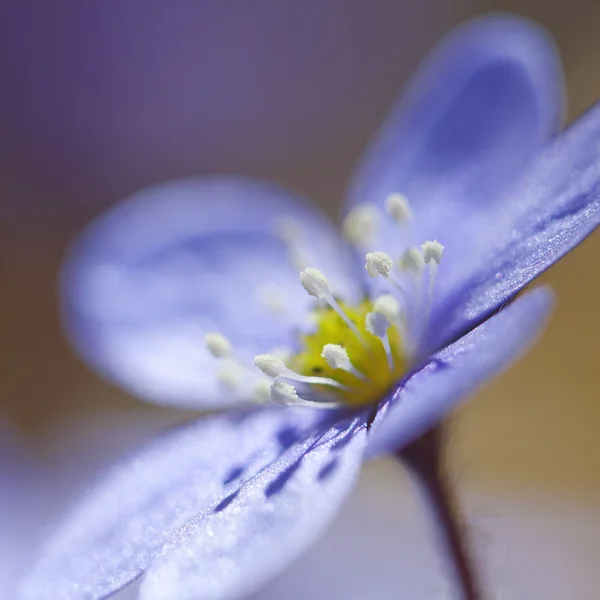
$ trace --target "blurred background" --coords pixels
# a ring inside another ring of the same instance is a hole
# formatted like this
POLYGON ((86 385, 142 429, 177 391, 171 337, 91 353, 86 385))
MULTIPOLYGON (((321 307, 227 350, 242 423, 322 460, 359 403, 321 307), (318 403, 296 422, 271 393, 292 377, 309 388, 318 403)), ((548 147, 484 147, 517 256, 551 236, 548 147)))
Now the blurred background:
MULTIPOLYGON (((544 24, 556 39, 566 70, 569 121, 600 97, 600 5, 590 0, 424 0, 416 3, 405 0, 256 0, 252 2, 128 0, 36 2, 32 0, 0 1, 0 264, 2 283, 0 322, 0 585, 11 582, 26 562, 44 523, 102 466, 180 416, 149 406, 100 381, 74 358, 60 334, 55 293, 57 269, 68 241, 93 216, 132 191, 166 179, 200 173, 231 172, 277 180, 300 190, 335 215, 354 164, 418 62, 442 35, 465 18, 492 10, 515 11, 544 24)), ((600 389, 597 378, 600 239, 596 234, 542 278, 558 292, 558 308, 542 342, 512 370, 484 390, 455 417, 448 465, 460 491, 496 599, 594 600, 600 581, 600 389)), ((255 598, 322 597, 336 589, 336 597, 445 599, 444 576, 405 478, 396 465, 383 461, 365 468, 357 489, 333 527, 307 555, 255 598)))

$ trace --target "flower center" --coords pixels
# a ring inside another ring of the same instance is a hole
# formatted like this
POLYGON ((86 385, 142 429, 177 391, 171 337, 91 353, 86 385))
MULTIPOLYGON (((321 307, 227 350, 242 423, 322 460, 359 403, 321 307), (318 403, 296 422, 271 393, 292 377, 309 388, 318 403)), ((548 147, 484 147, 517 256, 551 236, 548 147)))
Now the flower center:
MULTIPOLYGON (((346 406, 358 407, 379 402, 408 369, 415 357, 415 349, 429 319, 435 277, 444 247, 437 241, 427 241, 418 248, 407 245, 397 261, 383 251, 366 252, 365 269, 370 277, 383 279, 388 293, 373 297, 366 297, 355 306, 336 298, 331 291, 325 274, 312 267, 306 267, 306 253, 299 243, 299 225, 290 219, 283 219, 280 234, 287 246, 290 260, 301 269, 300 282, 307 293, 319 301, 310 314, 312 325, 311 331, 298 334, 298 351, 287 350, 255 356, 254 365, 267 379, 236 361, 229 341, 219 334, 208 334, 205 339, 206 347, 213 356, 224 359, 224 366, 217 374, 222 383, 230 388, 236 388, 245 371, 254 379, 252 394, 256 401, 327 408, 346 406), (425 279, 425 268, 428 267, 428 285, 425 279)), ((373 205, 359 205, 351 211, 344 224, 344 233, 351 243, 363 251, 372 246, 380 215, 373 205)), ((387 199, 387 214, 391 221, 405 232, 412 212, 406 199, 397 193, 387 199)))

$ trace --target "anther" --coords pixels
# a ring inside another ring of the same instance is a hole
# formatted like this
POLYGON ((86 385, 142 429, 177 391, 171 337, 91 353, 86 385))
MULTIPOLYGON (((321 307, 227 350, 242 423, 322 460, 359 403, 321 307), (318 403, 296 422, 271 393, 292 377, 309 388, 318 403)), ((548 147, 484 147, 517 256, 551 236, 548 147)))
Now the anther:
POLYGON ((432 241, 426 241, 421 245, 421 249, 423 253, 423 257, 425 264, 430 265, 434 263, 439 266, 442 258, 444 247, 443 245, 435 240, 432 241))
POLYGON ((419 248, 411 247, 405 251, 400 259, 399 264, 401 271, 410 272, 418 275, 418 274, 422 273, 425 268, 425 261, 423 253, 419 248))
POLYGON ((393 261, 387 253, 378 251, 377 252, 367 253, 366 258, 365 268, 370 276, 373 277, 381 276, 385 278, 388 278, 391 272, 393 265, 393 261))
POLYGON ((216 373, 217 380, 226 387, 231 390, 238 389, 242 375, 240 366, 235 362, 227 360, 221 364, 216 373))
POLYGON ((266 310, 270 313, 277 315, 285 314, 285 299, 283 291, 281 287, 273 284, 263 284, 256 289, 255 296, 258 303, 266 310))
POLYGON ((412 211, 409 203, 407 199, 404 195, 397 193, 389 195, 386 200, 386 210, 388 215, 398 224, 402 224, 412 218, 412 211))
POLYGON ((374 302, 373 307, 375 313, 378 313, 386 317, 391 323, 395 323, 399 320, 401 315, 400 306, 396 298, 389 294, 380 295, 374 302))
POLYGON ((264 374, 273 379, 282 378, 307 384, 324 385, 337 388, 345 388, 346 386, 337 381, 327 377, 307 376, 301 375, 293 371, 286 366, 281 359, 271 354, 264 354, 262 355, 257 355, 254 360, 254 365, 261 370, 264 374))
POLYGON ((231 344, 227 338, 221 334, 217 333, 207 333, 204 338, 206 349, 215 357, 220 358, 224 358, 231 355, 232 349, 231 344))
POLYGON ((272 385, 270 381, 265 379, 260 379, 254 384, 252 391, 252 396, 254 401, 259 404, 264 404, 268 403, 271 398, 271 389, 272 385))
POLYGON ((380 312, 371 312, 366 315, 365 320, 365 327, 370 333, 380 339, 384 347, 390 370, 393 370, 394 366, 394 359, 389 339, 388 331, 391 325, 391 322, 386 315, 380 312))
POLYGON ((328 286, 327 277, 319 270, 312 267, 308 267, 301 272, 299 276, 301 283, 308 294, 316 298, 321 299, 328 303, 331 308, 337 313, 353 332, 359 340, 364 341, 362 336, 355 324, 351 321, 333 296, 328 286))
POLYGON ((354 245, 361 248, 366 248, 372 244, 378 228, 379 220, 379 214, 377 210, 373 205, 367 204, 360 204, 352 208, 343 222, 343 232, 347 239, 354 245))
POLYGON ((300 274, 300 280, 302 285, 308 294, 316 298, 323 299, 327 296, 331 295, 328 285, 327 279, 321 271, 312 267, 307 267, 300 274))
POLYGON ((270 398, 274 403, 283 405, 294 404, 299 401, 299 397, 294 387, 287 383, 280 381, 274 381, 270 387, 270 398))
POLYGON ((354 367, 345 348, 337 344, 326 344, 323 348, 321 355, 332 369, 339 369, 350 373, 361 379, 365 380, 366 378, 363 373, 354 367))

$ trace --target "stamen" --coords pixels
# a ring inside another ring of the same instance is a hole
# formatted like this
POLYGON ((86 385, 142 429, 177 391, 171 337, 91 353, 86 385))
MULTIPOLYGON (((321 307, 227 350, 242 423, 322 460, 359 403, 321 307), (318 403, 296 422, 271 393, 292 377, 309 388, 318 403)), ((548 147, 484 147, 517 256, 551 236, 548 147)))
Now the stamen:
POLYGON ((426 308, 424 327, 427 327, 429 320, 433 298, 434 285, 438 267, 442 258, 444 246, 436 240, 424 242, 421 247, 425 264, 429 266, 429 284, 426 308))
POLYGON ((365 380, 367 379, 363 373, 354 367, 345 348, 338 344, 326 344, 323 348, 321 355, 332 369, 339 369, 350 373, 361 379, 365 380))
POLYGON ((224 358, 230 356, 232 351, 232 347, 231 344, 227 338, 221 334, 217 333, 207 333, 204 339, 206 348, 215 358, 224 358))
POLYGON ((290 245, 296 243, 301 236, 301 229, 297 220, 289 216, 284 216, 275 221, 275 226, 276 232, 285 243, 290 245))
POLYGON ((402 271, 409 272, 418 275, 424 271, 425 267, 425 262, 423 253, 419 248, 411 247, 404 252, 399 262, 399 266, 402 271))
POLYGON ((365 322, 366 330, 381 340, 385 350, 390 371, 394 369, 394 359, 393 354, 389 340, 388 331, 391 325, 391 321, 382 312, 371 312, 366 315, 365 322))
POLYGON ((217 380, 230 390, 234 390, 238 389, 242 375, 240 366, 235 361, 229 360, 224 360, 217 370, 216 374, 217 380))
POLYGON ((372 244, 379 225, 379 214, 377 210, 373 205, 367 204, 360 204, 352 208, 343 222, 343 232, 347 239, 354 245, 360 248, 366 248, 372 244))
POLYGON ((295 388, 291 385, 285 382, 279 380, 275 380, 270 387, 270 398, 274 403, 282 405, 305 406, 316 408, 322 408, 326 409, 331 408, 336 408, 339 406, 336 402, 318 401, 311 401, 300 398, 295 388))
POLYGON ((279 358, 271 354, 264 354, 255 356, 254 362, 255 366, 261 370, 267 376, 274 379, 283 378, 303 383, 328 386, 343 389, 347 387, 335 380, 326 377, 308 376, 304 376, 297 373, 288 368, 279 358))
POLYGON ((287 383, 280 381, 274 381, 270 387, 270 398, 275 403, 284 405, 297 403, 300 399, 294 387, 287 383))
POLYGON ((377 251, 378 252, 366 253, 366 259, 365 268, 370 276, 373 277, 381 276, 385 278, 388 278, 391 272, 393 265, 393 261, 389 255, 385 252, 377 251))
POLYGON ((395 193, 388 196, 386 200, 386 209, 387 213, 396 223, 401 225, 412 218, 412 210, 407 199, 403 194, 395 193))
POLYGON ((395 323, 399 321, 401 316, 400 306, 396 298, 389 294, 385 294, 378 297, 374 302, 373 307, 375 313, 379 313, 385 316, 391 323, 395 323))
POLYGON ((252 393, 253 400, 257 403, 262 404, 268 403, 271 398, 271 389, 272 385, 270 381, 266 379, 261 379, 256 382, 253 388, 252 393))
POLYGON ((327 277, 319 270, 309 266, 300 273, 300 279, 301 283, 308 294, 316 298, 324 300, 342 319, 360 340, 365 343, 362 335, 356 326, 349 318, 340 306, 333 296, 328 286, 327 277))

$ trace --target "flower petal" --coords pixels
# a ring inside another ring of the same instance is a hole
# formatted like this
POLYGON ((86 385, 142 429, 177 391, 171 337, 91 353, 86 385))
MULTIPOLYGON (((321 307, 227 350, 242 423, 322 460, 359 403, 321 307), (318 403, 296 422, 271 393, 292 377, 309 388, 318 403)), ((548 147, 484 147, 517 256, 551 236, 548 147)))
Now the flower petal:
MULTIPOLYGON (((404 193, 413 205, 415 216, 414 244, 434 237, 441 224, 444 233, 452 232, 447 219, 460 224, 469 213, 495 200, 511 180, 518 176, 556 129, 562 116, 562 86, 560 65, 551 42, 539 27, 524 19, 498 16, 477 19, 459 28, 443 40, 412 82, 381 132, 375 139, 355 175, 349 194, 350 203, 373 202, 382 206, 389 193, 404 193)), ((398 231, 389 230, 389 235, 397 245, 398 231)))
POLYGON ((440 266, 430 330, 429 348, 437 348, 479 323, 541 273, 581 242, 600 225, 600 103, 551 143, 518 186, 495 210, 488 213, 473 227, 468 237, 468 245, 447 272, 445 262, 440 266))
POLYGON ((108 471, 87 493, 49 537, 42 549, 35 567, 21 587, 20 600, 89 600, 103 598, 131 581, 145 569, 165 542, 182 526, 202 511, 229 495, 305 436, 305 428, 314 429, 316 421, 324 416, 311 410, 275 409, 256 411, 240 411, 200 420, 167 432, 108 471))
POLYGON ((466 399, 490 378, 502 371, 529 346, 540 331, 552 307, 553 295, 549 288, 541 287, 536 289, 519 299, 453 344, 440 352, 422 369, 404 381, 394 395, 379 411, 370 430, 368 452, 370 457, 397 450, 410 442, 443 419, 457 404, 466 399))
POLYGON ((298 268, 293 266, 277 228, 283 218, 292 217, 297 228, 297 245, 313 266, 324 270, 337 292, 351 296, 353 279, 349 277, 347 251, 326 219, 306 204, 275 186, 234 178, 201 178, 171 182, 139 192, 97 219, 76 240, 64 267, 62 286, 64 323, 76 350, 100 373, 147 400, 196 408, 239 402, 235 393, 226 394, 215 373, 218 362, 203 348, 204 333, 217 331, 231 338, 238 358, 250 364, 254 354, 271 351, 275 347, 292 343, 292 330, 302 323, 310 299, 298 283, 298 268), (283 304, 269 310, 268 302, 283 304))
POLYGON ((333 516, 355 479, 362 461, 366 429, 364 420, 358 418, 336 427, 323 437, 318 437, 293 448, 278 461, 242 487, 226 506, 217 506, 203 513, 176 534, 150 568, 141 588, 141 600, 220 600, 246 597, 281 570, 313 541, 333 516))

